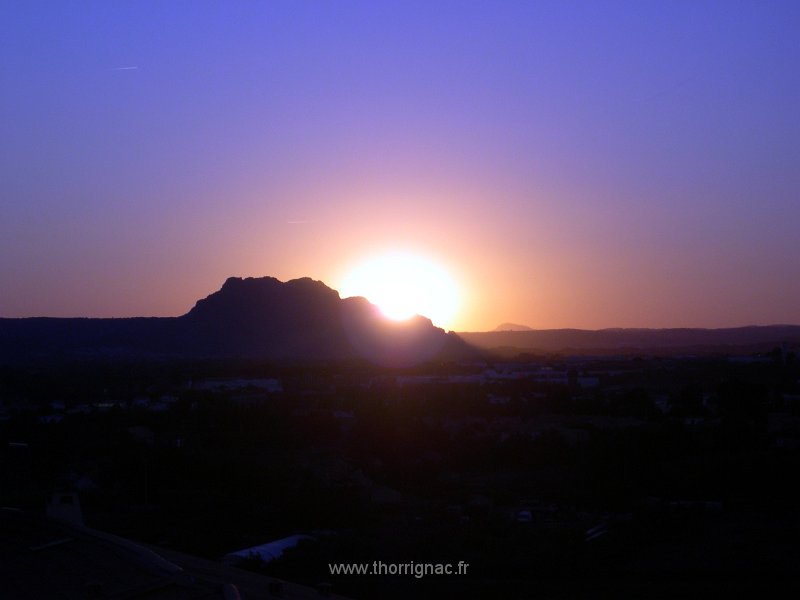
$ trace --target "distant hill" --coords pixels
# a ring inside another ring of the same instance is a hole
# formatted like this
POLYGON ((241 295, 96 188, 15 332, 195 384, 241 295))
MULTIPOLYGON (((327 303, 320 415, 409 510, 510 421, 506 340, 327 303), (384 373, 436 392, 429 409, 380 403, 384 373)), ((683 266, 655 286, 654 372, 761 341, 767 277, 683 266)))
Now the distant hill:
POLYGON ((338 293, 321 282, 306 278, 284 282, 271 278, 228 278, 220 290, 199 301, 187 315, 166 318, 76 319, 42 318, 0 319, 0 358, 3 362, 59 359, 230 358, 307 360, 364 358, 386 365, 407 365, 439 357, 457 357, 471 353, 458 337, 432 325, 430 320, 419 316, 400 323, 386 319, 375 306, 362 298, 341 299, 338 293))
POLYGON ((493 331, 497 332, 508 331, 532 331, 532 328, 525 325, 518 324, 506 322, 507 323, 503 323, 494 329, 493 331))
POLYGON ((457 333, 464 341, 478 349, 498 351, 503 354, 536 353, 556 353, 568 355, 657 353, 666 354, 677 354, 750 352, 769 350, 784 343, 796 346, 800 343, 800 326, 788 325, 775 325, 717 329, 682 328, 664 329, 610 329, 596 330, 562 329, 518 331, 462 332, 457 333))

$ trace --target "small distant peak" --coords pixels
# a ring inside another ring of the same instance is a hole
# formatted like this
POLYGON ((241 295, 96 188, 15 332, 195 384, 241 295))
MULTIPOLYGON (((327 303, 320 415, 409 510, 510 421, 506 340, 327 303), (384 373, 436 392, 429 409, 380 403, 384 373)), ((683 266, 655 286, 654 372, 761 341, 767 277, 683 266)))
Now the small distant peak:
POLYGON ((531 327, 524 325, 505 322, 507 323, 503 323, 494 329, 495 332, 508 331, 534 331, 531 327))

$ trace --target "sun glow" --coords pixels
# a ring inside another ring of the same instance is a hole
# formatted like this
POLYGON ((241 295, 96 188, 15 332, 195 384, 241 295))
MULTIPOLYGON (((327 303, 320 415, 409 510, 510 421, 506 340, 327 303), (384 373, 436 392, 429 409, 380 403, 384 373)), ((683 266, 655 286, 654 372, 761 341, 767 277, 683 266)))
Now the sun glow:
POLYGON ((444 269, 424 258, 404 253, 397 253, 375 257, 357 266, 348 273, 340 285, 341 297, 362 296, 379 307, 382 313, 392 320, 405 320, 417 314, 430 318, 435 325, 446 327, 455 316, 459 303, 459 294, 457 285, 444 269))

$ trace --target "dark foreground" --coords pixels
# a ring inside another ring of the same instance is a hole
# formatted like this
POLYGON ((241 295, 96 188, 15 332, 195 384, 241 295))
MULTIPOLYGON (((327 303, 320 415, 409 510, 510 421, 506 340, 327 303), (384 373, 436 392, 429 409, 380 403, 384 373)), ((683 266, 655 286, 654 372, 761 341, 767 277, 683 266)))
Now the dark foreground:
MULTIPOLYGON (((715 593, 762 594, 798 586, 800 515, 800 365, 793 351, 779 351, 735 358, 540 358, 506 363, 436 364, 397 372, 352 362, 299 367, 245 363, 81 363, 3 369, 0 383, 0 505, 22 508, 31 519, 40 517, 53 493, 75 493, 86 526, 130 539, 173 557, 215 568, 228 553, 300 534, 310 537, 267 563, 254 557, 237 564, 240 568, 353 598, 494 598, 699 597, 715 593), (331 574, 329 564, 376 564, 469 564, 465 575, 331 574)), ((37 577, 59 577, 42 553, 37 577)), ((272 587, 262 597, 289 597, 286 587, 272 587)), ((7 544, 5 560, 23 552, 7 544)), ((97 585, 93 597, 110 597, 97 585)))

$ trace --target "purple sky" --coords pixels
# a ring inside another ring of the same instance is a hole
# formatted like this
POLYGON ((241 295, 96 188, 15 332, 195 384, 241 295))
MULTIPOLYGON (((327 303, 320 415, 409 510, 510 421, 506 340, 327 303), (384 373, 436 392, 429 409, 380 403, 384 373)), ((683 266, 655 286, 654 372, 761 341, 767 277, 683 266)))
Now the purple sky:
POLYGON ((294 2, 7 2, 0 4, 0 317, 180 315, 231 276, 313 277, 336 287, 355 263, 397 247, 434 258, 458 280, 464 297, 454 328, 480 330, 511 320, 535 327, 716 326, 800 322, 800 2, 618 2, 294 2))

